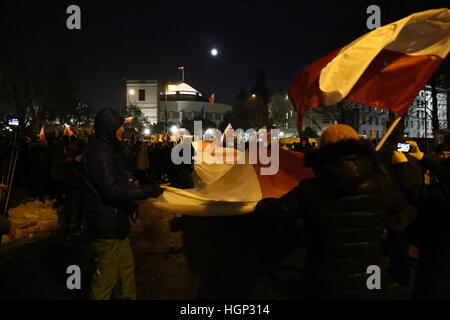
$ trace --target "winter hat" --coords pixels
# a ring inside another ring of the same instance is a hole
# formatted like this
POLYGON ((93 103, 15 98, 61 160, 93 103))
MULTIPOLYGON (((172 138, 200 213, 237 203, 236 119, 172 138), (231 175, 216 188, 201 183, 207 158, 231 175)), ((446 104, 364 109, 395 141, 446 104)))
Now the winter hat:
POLYGON ((351 127, 347 125, 343 124, 335 124, 325 129, 320 137, 320 143, 321 147, 342 141, 349 140, 359 140, 359 136, 357 132, 351 127))

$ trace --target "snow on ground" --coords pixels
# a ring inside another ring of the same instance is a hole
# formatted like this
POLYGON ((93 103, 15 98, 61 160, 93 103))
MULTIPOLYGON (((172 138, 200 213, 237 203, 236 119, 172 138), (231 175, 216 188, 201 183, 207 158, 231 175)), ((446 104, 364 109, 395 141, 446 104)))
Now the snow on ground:
MULTIPOLYGON (((16 240, 27 239, 34 239, 44 237, 57 228, 58 224, 58 217, 56 208, 53 207, 56 200, 50 200, 46 199, 44 203, 38 200, 28 201, 8 210, 10 220, 16 228, 16 240)), ((4 236, 2 243, 9 242, 8 236, 4 236)))

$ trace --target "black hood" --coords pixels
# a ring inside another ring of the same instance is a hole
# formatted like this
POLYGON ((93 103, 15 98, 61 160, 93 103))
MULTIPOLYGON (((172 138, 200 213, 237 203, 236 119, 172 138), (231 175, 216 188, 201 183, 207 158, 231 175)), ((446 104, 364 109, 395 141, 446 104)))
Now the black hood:
POLYGON ((312 168, 317 177, 323 181, 328 186, 333 189, 343 193, 350 192, 362 184, 369 181, 373 177, 374 173, 380 171, 380 165, 378 161, 376 153, 371 144, 365 141, 348 140, 328 145, 314 152, 305 155, 305 165, 312 168))
POLYGON ((94 129, 94 134, 96 138, 106 143, 116 145, 118 142, 115 133, 122 125, 124 121, 124 119, 118 112, 113 109, 109 108, 104 108, 97 113, 95 118, 94 129))

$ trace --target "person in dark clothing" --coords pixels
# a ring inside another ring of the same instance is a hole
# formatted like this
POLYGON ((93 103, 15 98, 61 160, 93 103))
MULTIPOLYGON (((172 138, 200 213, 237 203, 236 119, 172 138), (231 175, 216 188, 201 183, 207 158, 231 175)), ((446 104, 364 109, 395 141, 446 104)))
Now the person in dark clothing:
POLYGON ((87 217, 88 231, 93 238, 93 249, 97 270, 94 274, 91 286, 91 299, 109 299, 113 291, 121 299, 136 299, 133 255, 129 244, 130 218, 137 208, 135 201, 158 196, 163 192, 159 186, 151 185, 144 185, 137 187, 130 182, 130 175, 126 170, 123 160, 120 155, 119 142, 123 140, 124 127, 122 125, 124 120, 114 109, 106 108, 99 111, 95 117, 94 136, 87 145, 83 153, 82 163, 84 176, 83 203, 87 217))
POLYGON ((40 201, 45 202, 45 197, 48 193, 49 182, 50 174, 51 152, 50 146, 48 145, 47 141, 43 140, 39 140, 35 145, 33 149, 34 156, 33 163, 34 190, 34 194, 38 197, 40 201))
MULTIPOLYGON (((386 154, 386 158, 391 158, 392 165, 388 168, 393 181, 398 187, 398 188, 408 196, 407 190, 411 188, 418 188, 424 185, 425 170, 413 156, 395 151, 398 141, 397 139, 393 139, 388 147, 391 151, 390 155, 386 154), (404 169, 400 169, 396 164, 396 154, 401 154, 409 160, 405 165, 408 166, 408 170, 409 174, 405 177, 402 173, 404 169)), ((386 250, 391 262, 391 274, 394 281, 401 286, 406 287, 410 285, 410 276, 411 270, 410 266, 409 241, 407 232, 394 230, 388 227, 387 232, 386 250)), ((408 202, 411 203, 411 199, 407 198, 408 202)))
POLYGON ((72 151, 71 159, 66 162, 64 168, 65 195, 66 193, 64 209, 65 223, 66 230, 70 233, 81 230, 85 227, 85 222, 83 218, 81 203, 81 197, 83 186, 83 169, 81 164, 82 154, 81 150, 72 151))
MULTIPOLYGON (((194 187, 194 180, 193 176, 194 166, 194 159, 196 152, 192 144, 191 139, 184 139, 182 143, 187 143, 190 150, 190 159, 189 163, 183 163, 174 165, 170 158, 167 160, 171 165, 172 169, 168 171, 172 171, 171 181, 171 186, 181 189, 188 189, 194 187)), ((179 153, 179 157, 183 158, 184 152, 185 149, 181 149, 179 153)), ((172 150, 171 148, 168 152, 168 156, 170 157, 172 150)), ((174 147, 172 144, 172 148, 174 147)))
MULTIPOLYGON (((12 224, 6 217, 0 214, 0 245, 1 243, 1 239, 3 235, 8 235, 11 240, 14 240, 16 231, 15 227, 12 224)), ((3 184, 0 184, 0 189, 2 190, 6 190, 7 186, 3 184)))
POLYGON ((59 140, 55 141, 54 150, 51 155, 50 179, 51 185, 51 194, 55 197, 57 205, 62 203, 64 196, 64 166, 67 160, 67 156, 64 151, 64 147, 62 139, 57 139, 59 140))
POLYGON ((303 218, 307 237, 305 269, 303 274, 305 295, 309 298, 342 299, 360 299, 383 298, 387 292, 384 283, 387 277, 382 266, 381 240, 387 225, 399 230, 403 230, 413 218, 415 213, 414 209, 408 205, 404 196, 390 185, 382 174, 375 151, 369 143, 360 140, 357 134, 351 127, 344 125, 333 125, 325 130, 321 137, 321 148, 317 151, 305 154, 305 165, 313 168, 316 177, 302 181, 295 189, 279 200, 272 199, 264 200, 257 205, 256 212, 267 220, 281 220, 280 213, 291 221, 303 218), (367 268, 373 265, 381 267, 382 290, 369 290, 367 286, 367 268), (280 209, 271 213, 268 205, 263 202, 272 202, 273 207, 280 209), (286 206, 285 203, 294 203, 296 198, 297 206, 286 206))
MULTIPOLYGON (((418 187, 410 186, 407 190, 409 199, 418 207, 419 211, 417 220, 408 230, 412 240, 419 246, 419 266, 418 275, 416 279, 416 289, 414 297, 418 299, 450 299, 450 216, 449 212, 450 204, 450 159, 440 159, 439 157, 421 152, 415 141, 406 141, 415 147, 415 151, 408 154, 418 160, 423 167, 429 169, 432 174, 437 178, 436 182, 418 187)), ((410 167, 407 166, 408 158, 401 153, 397 153, 398 158, 403 157, 403 161, 399 161, 399 170, 401 170, 404 177, 410 176, 410 167)))

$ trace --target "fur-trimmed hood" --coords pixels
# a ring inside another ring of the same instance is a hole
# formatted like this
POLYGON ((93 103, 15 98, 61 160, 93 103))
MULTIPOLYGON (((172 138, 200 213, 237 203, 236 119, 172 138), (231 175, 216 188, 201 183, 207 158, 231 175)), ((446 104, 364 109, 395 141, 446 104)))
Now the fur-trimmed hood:
POLYGON ((312 168, 317 177, 333 190, 345 193, 352 191, 362 184, 370 180, 380 169, 380 165, 376 154, 371 144, 365 141, 348 140, 328 145, 314 152, 305 155, 305 165, 312 168))

